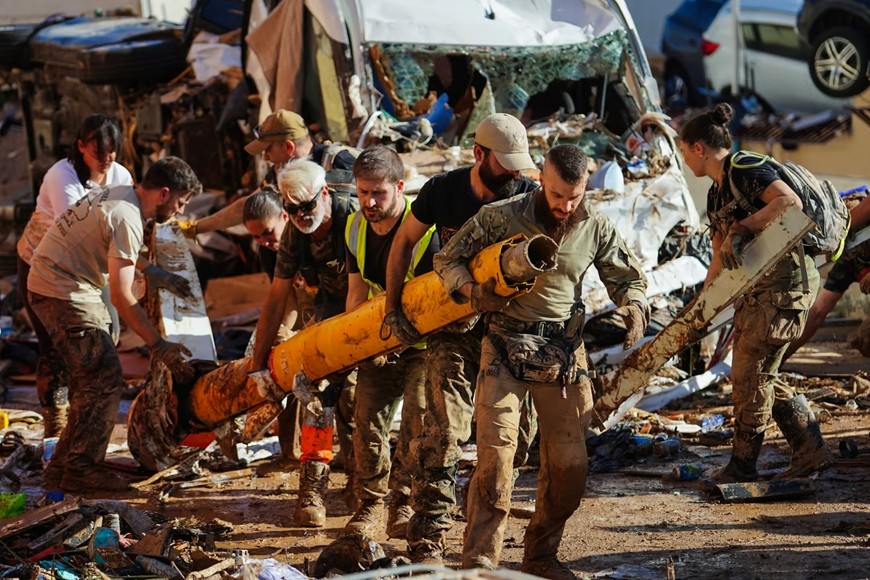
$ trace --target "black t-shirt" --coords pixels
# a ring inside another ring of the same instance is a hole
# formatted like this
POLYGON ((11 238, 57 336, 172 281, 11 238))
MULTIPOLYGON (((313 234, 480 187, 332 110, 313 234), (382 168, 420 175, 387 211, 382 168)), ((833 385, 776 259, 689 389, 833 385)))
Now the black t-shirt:
POLYGON ((274 273, 277 261, 277 251, 268 248, 264 246, 259 246, 259 257, 262 270, 268 275, 270 282, 274 279, 274 273))
POLYGON ((741 168, 731 166, 731 154, 725 160, 725 174, 721 189, 714 182, 708 191, 707 200, 707 212, 714 230, 719 229, 724 235, 733 220, 741 221, 750 215, 738 204, 726 215, 721 215, 721 210, 735 199, 731 188, 730 177, 732 177, 736 186, 740 191, 745 199, 758 209, 764 208, 765 203, 759 199, 764 190, 775 181, 782 179, 775 164, 768 161, 757 167, 741 168))
MULTIPOLYGON (((475 196, 471 186, 471 167, 465 167, 435 176, 424 184, 410 208, 415 218, 427 225, 435 224, 441 245, 446 245, 450 239, 467 220, 474 216, 485 203, 475 196)), ((537 189, 538 185, 524 176, 517 195, 537 189)))
MULTIPOLYGON (((377 284, 384 289, 386 285, 386 276, 387 262, 391 246, 401 223, 400 219, 388 233, 382 236, 377 235, 366 221, 365 260, 365 271, 362 277, 377 284)), ((414 275, 418 276, 433 270, 433 257, 440 249, 440 243, 437 233, 434 233, 424 254, 414 270, 414 275)), ((347 261, 347 268, 349 273, 360 273, 357 259, 349 249, 346 251, 347 261)))

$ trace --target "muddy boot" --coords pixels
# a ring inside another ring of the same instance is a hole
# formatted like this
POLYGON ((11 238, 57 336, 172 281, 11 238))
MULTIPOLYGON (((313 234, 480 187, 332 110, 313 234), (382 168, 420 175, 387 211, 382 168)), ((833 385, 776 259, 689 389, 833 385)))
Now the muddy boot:
POLYGON ((86 493, 92 491, 128 491, 132 489, 128 480, 110 471, 98 469, 85 472, 70 471, 70 470, 65 471, 58 487, 64 491, 78 493, 86 493))
POLYGON ((366 535, 373 535, 382 522, 384 513, 384 503, 381 499, 362 503, 354 515, 344 528, 344 533, 360 533, 366 535))
POLYGON ((758 477, 756 465, 764 438, 764 432, 758 433, 739 424, 735 424, 732 455, 727 465, 710 477, 701 480, 701 489, 711 489, 718 484, 727 483, 755 481, 758 477))
POLYGON ((42 407, 41 412, 43 417, 44 431, 43 438, 54 437, 59 437, 66 426, 69 413, 69 403, 42 407))
POLYGON ((777 475, 773 479, 782 479, 806 476, 816 471, 820 471, 831 465, 834 461, 833 455, 827 447, 822 436, 819 425, 804 395, 799 395, 786 402, 774 404, 773 417, 793 451, 789 469, 777 475))
POLYGON ((298 501, 294 514, 294 524, 302 527, 322 527, 326 520, 326 512, 323 498, 327 487, 330 469, 328 464, 316 461, 307 461, 302 463, 300 471, 300 488, 298 501))
POLYGON ((356 501, 356 491, 353 484, 353 469, 347 475, 347 483, 344 484, 344 503, 350 511, 355 512, 359 506, 359 502, 356 501))
POLYGON ((553 580, 573 580, 578 577, 566 566, 554 556, 531 560, 524 559, 521 566, 521 572, 532 575, 553 580))
POLYGON ((387 526, 386 530, 389 538, 406 539, 409 521, 413 515, 413 511, 408 504, 409 500, 408 496, 394 492, 388 508, 387 526))

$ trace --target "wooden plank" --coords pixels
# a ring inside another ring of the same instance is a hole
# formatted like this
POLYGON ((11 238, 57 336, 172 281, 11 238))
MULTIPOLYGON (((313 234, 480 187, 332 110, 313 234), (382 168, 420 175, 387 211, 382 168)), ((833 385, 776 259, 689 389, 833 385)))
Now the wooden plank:
POLYGON ((71 497, 56 503, 43 506, 27 512, 16 517, 5 520, 0 525, 0 539, 8 537, 30 528, 46 522, 56 517, 79 509, 81 502, 80 498, 76 497, 71 497))

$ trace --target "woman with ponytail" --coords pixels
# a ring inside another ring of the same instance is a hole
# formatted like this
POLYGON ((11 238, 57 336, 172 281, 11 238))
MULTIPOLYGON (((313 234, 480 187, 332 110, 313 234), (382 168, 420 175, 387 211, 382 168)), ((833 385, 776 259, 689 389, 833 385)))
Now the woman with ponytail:
MULTIPOLYGON (((827 467, 833 460, 805 397, 797 395, 778 375, 781 360, 790 342, 800 336, 819 285, 819 275, 811 256, 796 249, 787 254, 754 286, 735 302, 732 374, 734 413, 734 434, 732 455, 728 464, 712 478, 717 484, 758 479, 757 462, 767 425, 772 417, 792 448, 791 466, 777 477, 802 476, 827 467)), ((707 207, 714 254, 705 281, 705 287, 725 268, 734 269, 742 266, 741 254, 743 245, 790 206, 803 207, 800 198, 782 178, 776 163, 761 155, 741 155, 739 164, 732 160, 732 137, 727 127, 735 112, 729 104, 721 103, 713 110, 694 116, 680 132, 680 149, 687 165, 697 177, 710 177, 713 181, 707 196, 707 207), (750 213, 735 201, 735 190, 754 208, 750 213)))

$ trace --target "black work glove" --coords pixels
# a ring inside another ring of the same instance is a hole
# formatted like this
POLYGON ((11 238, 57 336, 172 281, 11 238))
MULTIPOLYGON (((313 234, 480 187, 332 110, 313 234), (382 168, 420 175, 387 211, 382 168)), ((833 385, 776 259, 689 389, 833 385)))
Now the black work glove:
POLYGON ((323 407, 336 407, 340 398, 344 386, 344 382, 330 382, 325 388, 316 395, 320 400, 323 407))
POLYGON ((494 291, 496 280, 492 278, 482 284, 474 284, 471 295, 471 303, 474 310, 480 312, 500 312, 504 310, 510 302, 511 298, 498 295, 494 291))
POLYGON ((387 334, 385 338, 385 327, 389 328, 391 334, 404 344, 409 345, 415 344, 421 340, 422 336, 408 319, 404 315, 400 308, 398 308, 386 315, 382 323, 381 338, 385 340, 391 335, 387 334))
POLYGON ((746 227, 734 222, 731 226, 720 247, 719 254, 723 267, 727 269, 736 269, 743 265, 741 254, 744 245, 751 233, 746 227))
POLYGON ((182 383, 190 381, 194 377, 195 373, 194 368, 185 360, 184 356, 192 356, 191 350, 179 343, 170 342, 161 338, 158 342, 150 346, 150 349, 152 358, 161 362, 168 368, 176 379, 182 383))
POLYGON ((624 349, 629 349, 643 337, 647 326, 646 315, 641 305, 636 302, 630 302, 630 303, 615 310, 615 313, 621 316, 626 327, 626 335, 624 343, 624 349))
POLYGON ((164 288, 176 295, 183 298, 191 297, 192 293, 189 281, 181 276, 167 271, 153 264, 149 264, 142 272, 146 279, 149 285, 155 288, 164 288))

